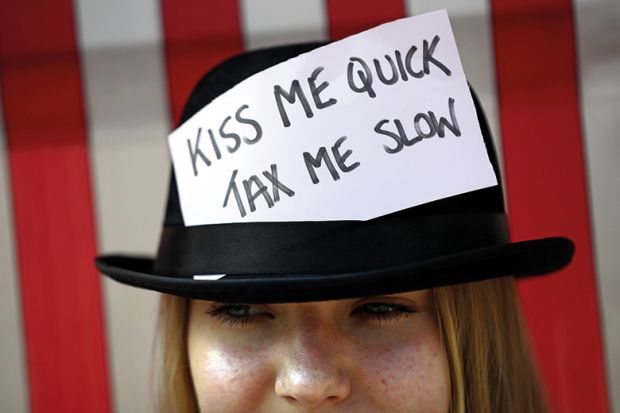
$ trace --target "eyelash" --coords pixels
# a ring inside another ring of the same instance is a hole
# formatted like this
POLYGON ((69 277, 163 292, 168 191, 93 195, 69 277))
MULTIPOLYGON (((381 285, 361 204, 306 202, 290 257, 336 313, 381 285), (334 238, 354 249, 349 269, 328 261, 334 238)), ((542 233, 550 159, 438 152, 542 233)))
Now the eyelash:
POLYGON ((366 319, 374 320, 383 323, 399 320, 407 317, 412 313, 416 313, 415 309, 400 304, 380 302, 369 302, 361 305, 353 310, 351 314, 357 314, 366 319), (370 311, 370 306, 385 307, 384 309, 389 311, 382 312, 370 311))
POLYGON ((232 326, 245 326, 253 319, 251 318, 261 315, 273 317, 269 313, 265 312, 240 316, 235 316, 230 314, 230 311, 234 309, 239 309, 251 311, 253 307, 250 305, 244 304, 222 303, 217 303, 210 309, 205 312, 216 319, 222 324, 228 324, 232 326))
MULTIPOLYGON (((407 317, 412 313, 416 313, 415 309, 399 304, 380 302, 365 303, 355 308, 350 315, 356 315, 363 319, 383 323, 399 320, 407 317), (372 306, 384 308, 377 313, 377 308, 371 310, 372 306)), ((214 304, 212 308, 205 312, 215 318, 222 324, 228 324, 231 326, 245 326, 257 317, 264 316, 270 318, 274 316, 267 312, 259 312, 252 314, 250 313, 254 307, 252 305, 242 304, 219 303, 214 304), (242 310, 247 315, 230 315, 231 310, 242 310)))

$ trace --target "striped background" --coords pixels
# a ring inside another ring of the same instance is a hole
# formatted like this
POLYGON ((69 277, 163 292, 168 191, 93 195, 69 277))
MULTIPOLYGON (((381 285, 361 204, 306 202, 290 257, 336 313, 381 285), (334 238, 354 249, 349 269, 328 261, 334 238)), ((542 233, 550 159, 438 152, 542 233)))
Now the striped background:
POLYGON ((94 252, 133 251, 151 254, 157 245, 170 166, 164 138, 176 123, 185 98, 201 74, 220 59, 246 49, 305 40, 335 39, 394 18, 447 7, 468 78, 480 95, 502 154, 514 240, 553 234, 570 235, 577 243, 575 262, 559 275, 520 283, 520 292, 539 363, 557 412, 606 412, 620 407, 620 267, 620 161, 620 81, 620 4, 613 0, 470 0, 351 1, 335 0, 105 0, 0 0, 0 367, 0 409, 4 412, 152 412, 153 404, 151 358, 157 295, 102 280, 91 265, 94 252))

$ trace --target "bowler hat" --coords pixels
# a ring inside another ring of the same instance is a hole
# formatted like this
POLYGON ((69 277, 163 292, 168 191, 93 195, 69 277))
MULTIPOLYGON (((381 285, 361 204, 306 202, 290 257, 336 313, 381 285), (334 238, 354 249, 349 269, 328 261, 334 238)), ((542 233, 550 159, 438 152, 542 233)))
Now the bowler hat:
MULTIPOLYGON (((567 265, 573 257, 574 245, 569 239, 557 236, 511 243, 509 236, 499 168, 488 125, 478 99, 470 87, 487 153, 497 179, 497 185, 437 200, 367 220, 272 222, 242 222, 187 226, 184 221, 174 172, 170 178, 168 200, 158 253, 154 258, 119 255, 107 255, 96 258, 96 268, 114 279, 130 285, 185 297, 239 303, 268 303, 313 301, 368 296, 431 288, 504 276, 518 277, 550 273, 567 265)), ((215 99, 245 79, 272 66, 319 47, 322 43, 309 43, 250 51, 231 58, 213 68, 199 81, 188 100, 182 115, 181 124, 215 99)))

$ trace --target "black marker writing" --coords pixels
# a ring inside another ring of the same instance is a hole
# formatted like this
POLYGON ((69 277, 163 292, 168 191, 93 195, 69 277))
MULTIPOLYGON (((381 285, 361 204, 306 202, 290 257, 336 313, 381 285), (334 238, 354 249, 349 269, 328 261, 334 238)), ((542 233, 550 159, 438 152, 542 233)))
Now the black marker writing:
MULTIPOLYGON (((292 85, 287 93, 280 85, 274 85, 274 95, 279 113, 284 127, 289 127, 291 123, 289 116, 284 106, 283 97, 288 103, 293 104, 299 99, 307 118, 312 118, 314 114, 309 102, 299 81, 296 78, 291 84, 292 85)), ((338 101, 334 98, 330 98, 325 101, 319 95, 330 85, 326 81, 316 84, 319 74, 323 71, 324 67, 318 67, 313 70, 311 75, 307 80, 316 109, 323 109, 333 105, 338 101)))
POLYGON ((395 147, 391 147, 385 144, 383 145, 384 149, 387 153, 392 154, 397 153, 401 151, 405 145, 409 146, 413 144, 422 139, 418 137, 411 141, 408 141, 407 136, 404 130, 402 123, 399 119, 394 119, 394 123, 399 133, 395 133, 383 127, 385 124, 389 124, 390 121, 387 119, 383 119, 378 122, 374 128, 374 131, 378 134, 390 137, 395 141, 396 145, 395 147))
POLYGON ((209 140, 201 146, 201 142, 202 128, 198 128, 195 141, 191 139, 187 139, 189 154, 193 169, 194 177, 198 175, 200 170, 198 166, 200 160, 208 167, 215 161, 221 159, 226 152, 222 153, 220 147, 221 141, 227 142, 226 149, 229 154, 235 153, 241 146, 242 142, 251 145, 259 142, 263 134, 261 125, 254 119, 241 115, 250 107, 244 104, 237 109, 234 115, 235 122, 232 116, 226 116, 221 122, 216 134, 212 129, 206 128, 209 136, 209 140), (240 125, 249 125, 254 131, 254 136, 250 138, 239 134, 234 128, 240 125))
POLYGON ((251 139, 244 136, 243 141, 248 144, 254 144, 258 142, 261 138, 263 134, 262 128, 258 122, 254 119, 248 118, 241 116, 242 112, 250 107, 247 105, 243 105, 235 112, 235 119, 241 124, 246 124, 251 126, 255 131, 255 136, 251 139))
POLYGON ((227 124, 232 118, 231 116, 227 116, 222 123, 219 129, 219 133, 222 138, 233 139, 234 143, 233 146, 227 146, 227 152, 232 153, 236 152, 239 148, 241 144, 241 140, 240 136, 236 133, 232 132, 226 132, 224 128, 227 124))
MULTIPOLYGON (((403 63, 400 51, 396 50, 395 52, 396 62, 397 62, 400 75, 403 80, 406 81, 408 80, 408 75, 403 63)), ((409 53, 407 53, 407 57, 409 57, 409 53)), ((416 46, 412 46, 413 49, 416 46)), ((386 57, 387 59, 387 54, 386 57)))
POLYGON ((261 194, 263 196, 269 208, 273 207, 274 203, 269 193, 267 188, 256 175, 251 175, 248 179, 243 181, 244 188, 251 212, 253 212, 256 210, 255 201, 261 194), (252 183, 259 189, 255 192, 252 192, 252 183))
POLYGON ((313 183, 314 184, 318 184, 319 180, 316 173, 315 168, 319 168, 324 160, 334 180, 339 180, 340 178, 338 173, 331 160, 325 147, 320 147, 316 157, 314 157, 308 152, 304 152, 303 156, 306 167, 309 174, 313 183))
POLYGON ((429 48, 428 40, 423 40, 423 68, 425 74, 429 74, 430 70, 429 63, 432 63, 445 73, 446 75, 451 76, 451 70, 433 56, 436 47, 440 40, 440 36, 435 35, 429 48))
POLYGON ((372 64, 370 65, 362 58, 354 56, 350 57, 347 69, 347 79, 349 87, 353 92, 360 93, 367 93, 370 98, 375 98, 377 94, 374 83, 376 78, 381 84, 388 85, 393 85, 400 81, 408 81, 410 76, 416 79, 420 79, 431 73, 431 66, 432 64, 448 76, 451 76, 451 70, 433 55, 441 39, 436 34, 430 43, 424 38, 422 46, 421 69, 416 71, 414 68, 414 56, 418 49, 414 44, 408 50, 404 58, 399 50, 394 50, 394 57, 387 54, 381 59, 377 58, 372 58, 372 64))
POLYGON ((355 162, 350 165, 346 165, 345 163, 347 159, 352 153, 351 149, 346 150, 342 155, 340 152, 340 147, 347 138, 346 136, 341 136, 332 147, 332 152, 338 166, 342 172, 349 172, 357 168, 360 164, 360 162, 355 162))
POLYGON ((211 143, 215 153, 217 159, 221 159, 221 153, 219 149, 219 147, 215 139, 215 137, 211 129, 208 129, 208 135, 209 133, 211 143))
MULTIPOLYGON (((325 147, 320 147, 316 156, 312 156, 309 152, 304 152, 303 156, 306 167, 313 184, 320 183, 315 169, 321 167, 324 161, 334 181, 339 180, 340 176, 325 147)), ((347 137, 343 136, 337 140, 331 149, 333 155, 336 161, 336 164, 342 172, 349 172, 357 168, 360 164, 360 162, 355 162, 350 165, 346 165, 346 159, 353 153, 350 149, 341 154, 340 151, 340 147, 347 137)))
POLYGON ((317 109, 321 109, 326 108, 333 105, 337 103, 337 100, 334 98, 330 98, 325 102, 321 100, 320 93, 330 85, 326 80, 317 86, 316 81, 319 74, 323 71, 324 67, 317 67, 312 73, 310 77, 308 78, 308 82, 315 105, 317 109))
POLYGON ((194 172, 194 176, 198 176, 198 171, 196 163, 198 156, 208 166, 212 165, 210 161, 199 147, 202 128, 198 128, 196 140, 194 145, 192 148, 191 140, 187 139, 188 148, 194 172))
POLYGON ((414 117, 414 128, 418 136, 422 138, 429 138, 435 135, 436 132, 432 125, 431 120, 429 115, 425 113, 417 113, 414 117), (429 132, 424 132, 422 123, 422 119, 427 126, 429 132))
POLYGON ((388 78, 386 77, 381 66, 379 59, 373 59, 373 60, 378 77, 383 84, 390 85, 395 83, 399 80, 399 75, 397 71, 395 63, 389 55, 385 55, 385 58, 389 65, 391 69, 392 75, 388 78))
POLYGON ((263 174, 272 184, 272 189, 274 201, 276 202, 280 201, 279 190, 281 190, 290 197, 294 196, 295 192, 286 186, 278 180, 277 165, 271 164, 270 169, 271 167, 271 172, 265 171, 264 170, 263 174))
POLYGON ((350 57, 350 61, 347 70, 347 78, 349 86, 354 92, 361 93, 368 93, 369 97, 373 98, 377 96, 372 87, 373 80, 372 73, 369 67, 363 59, 356 57, 350 57), (353 76, 353 72, 356 63, 360 64, 361 70, 356 71, 359 79, 359 86, 357 85, 353 76))
POLYGON ((446 128, 450 130, 454 136, 461 137, 461 132, 455 112, 454 106, 455 100, 450 97, 448 102, 450 121, 442 116, 437 119, 437 115, 432 111, 425 113, 417 113, 413 118, 413 124, 416 134, 413 138, 409 138, 400 119, 395 119, 391 122, 396 126, 397 133, 385 127, 390 124, 390 120, 386 119, 380 120, 373 129, 376 133, 391 138, 394 142, 395 146, 383 145, 385 151, 390 154, 394 154, 399 152, 406 146, 411 146, 425 139, 431 138, 436 135, 441 138, 446 137, 445 130, 446 128))
POLYGON ((233 192, 237 205, 241 215, 241 217, 245 217, 246 213, 245 208, 242 201, 235 181, 238 170, 234 170, 231 176, 228 187, 225 197, 223 206, 224 208, 227 206, 229 197, 231 192, 233 192))
MULTIPOLYGON (((276 202, 280 202, 280 191, 290 197, 294 196, 295 192, 279 180, 277 168, 277 164, 270 164, 270 171, 263 171, 263 176, 271 183, 272 193, 269 193, 269 189, 261 180, 257 175, 251 175, 249 178, 242 181, 246 200, 249 206, 250 212, 255 212, 257 208, 256 204, 256 200, 262 196, 268 208, 272 208, 276 202)), ((236 203, 242 218, 247 215, 245 206, 238 189, 236 179, 238 170, 234 170, 231 176, 223 204, 223 208, 227 207, 231 192, 234 195, 236 203)))
POLYGON ((313 113, 301 87, 299 80, 294 80, 291 85, 290 91, 288 93, 279 85, 274 85, 274 94, 280 116, 285 127, 289 127, 291 123, 282 101, 283 97, 291 104, 296 102, 298 96, 307 117, 312 119, 313 113))
POLYGON ((444 127, 447 127, 456 137, 461 136, 461 132, 458 123, 455 112, 454 107, 455 100, 450 97, 448 101, 449 109, 449 113, 452 123, 448 122, 447 118, 441 117, 438 121, 434 112, 430 111, 429 112, 433 126, 437 133, 440 138, 445 138, 445 132, 444 127))

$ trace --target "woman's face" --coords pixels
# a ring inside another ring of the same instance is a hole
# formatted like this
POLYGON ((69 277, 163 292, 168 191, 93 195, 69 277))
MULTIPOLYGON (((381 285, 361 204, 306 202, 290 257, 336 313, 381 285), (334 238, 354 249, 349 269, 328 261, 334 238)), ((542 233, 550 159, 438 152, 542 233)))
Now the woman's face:
POLYGON ((201 412, 357 412, 424 413, 449 411, 451 388, 447 358, 441 343, 430 290, 399 294, 344 300, 307 303, 255 305, 231 304, 196 300, 191 302, 188 336, 188 351, 192 377, 201 412))

